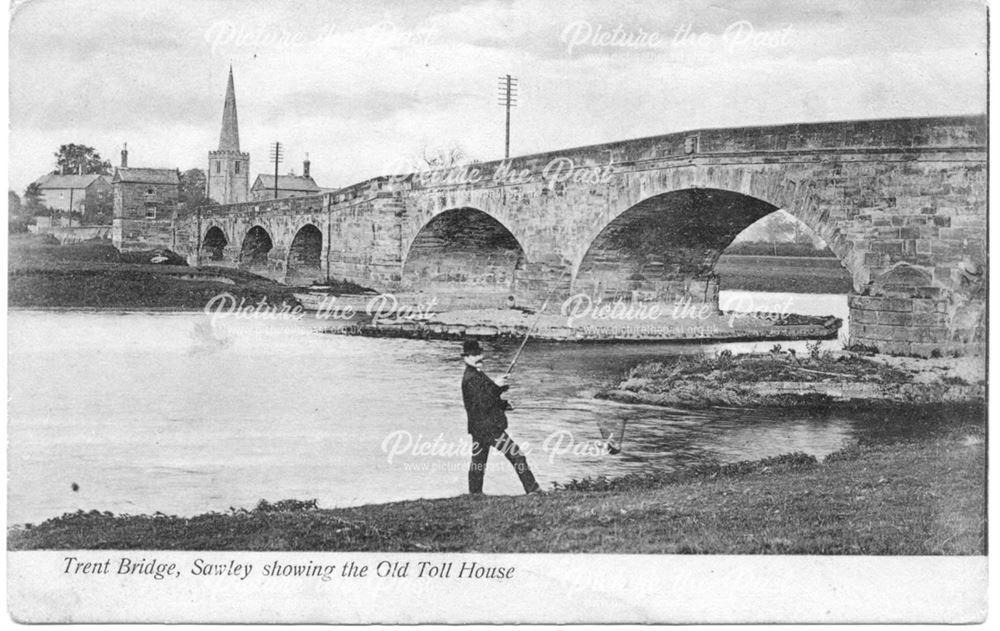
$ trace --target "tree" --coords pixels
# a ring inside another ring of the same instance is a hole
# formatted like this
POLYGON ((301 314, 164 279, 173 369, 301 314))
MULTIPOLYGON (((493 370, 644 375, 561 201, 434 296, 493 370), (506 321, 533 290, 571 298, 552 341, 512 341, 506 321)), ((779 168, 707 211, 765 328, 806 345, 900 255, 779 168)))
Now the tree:
MULTIPOLYGON (((20 223, 26 227, 35 223, 35 216, 48 213, 51 217, 51 211, 42 204, 43 196, 38 183, 31 183, 26 188, 22 197, 18 200, 15 192, 9 191, 8 195, 9 203, 13 209, 16 198, 19 211, 20 223)), ((9 229, 20 231, 20 225, 10 225, 9 229)), ((10 219, 13 223, 13 212, 10 219)))
POLYGON ((21 215, 21 198, 12 190, 8 190, 8 209, 10 215, 21 215))
POLYGON ((107 191, 103 191, 93 195, 89 195, 85 198, 83 215, 81 218, 81 225, 111 225, 113 216, 113 197, 111 192, 107 191))
POLYGON ((23 204, 26 209, 33 211, 38 209, 42 206, 41 201, 43 195, 40 186, 37 182, 33 182, 26 187, 23 197, 23 204))
POLYGON ((784 210, 780 210, 762 219, 761 225, 765 241, 773 243, 793 242, 798 225, 798 221, 784 210))
POLYGON ((8 190, 8 225, 10 233, 21 232, 27 231, 27 220, 24 216, 20 198, 15 191, 8 190))
POLYGON ((425 146, 421 153, 422 164, 431 169, 448 169, 461 164, 465 162, 467 155, 464 149, 456 143, 453 143, 446 147, 438 147, 433 149, 429 149, 425 146))
POLYGON ((198 168, 192 168, 180 174, 180 184, 179 197, 178 201, 185 204, 186 208, 192 209, 206 204, 207 200, 206 193, 206 176, 204 171, 198 168))
POLYGON ((62 145, 54 155, 56 159, 56 174, 77 174, 82 165, 84 174, 94 174, 111 175, 111 165, 109 161, 103 160, 98 152, 92 147, 70 143, 62 145))

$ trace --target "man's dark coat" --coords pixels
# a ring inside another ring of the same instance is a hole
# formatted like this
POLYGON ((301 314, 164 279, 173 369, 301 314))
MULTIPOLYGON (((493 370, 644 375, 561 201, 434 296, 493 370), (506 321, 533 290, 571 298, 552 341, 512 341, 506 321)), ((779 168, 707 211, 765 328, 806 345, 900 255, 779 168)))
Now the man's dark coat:
POLYGON ((499 386, 482 372, 471 366, 467 365, 462 382, 462 392, 468 419, 468 432, 477 437, 496 437, 506 430, 508 425, 505 410, 510 409, 508 402, 500 398, 501 394, 507 390, 509 386, 499 386))

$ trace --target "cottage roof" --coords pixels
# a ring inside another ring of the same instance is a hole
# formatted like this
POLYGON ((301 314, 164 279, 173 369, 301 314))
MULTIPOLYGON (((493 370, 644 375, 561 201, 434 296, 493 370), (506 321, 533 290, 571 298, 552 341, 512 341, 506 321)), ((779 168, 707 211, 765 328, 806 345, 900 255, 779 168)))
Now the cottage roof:
MULTIPOLYGON (((321 192, 320 188, 311 177, 292 175, 278 175, 278 190, 321 192)), ((274 189, 274 176, 266 174, 259 174, 256 179, 252 188, 259 189, 257 188, 274 189)))
POLYGON ((36 182, 41 190, 64 189, 83 189, 88 187, 98 179, 102 179, 106 182, 105 176, 99 174, 77 175, 50 174, 42 175, 36 182))
POLYGON ((176 169, 120 167, 115 170, 114 182, 133 183, 166 184, 179 185, 179 177, 176 169))

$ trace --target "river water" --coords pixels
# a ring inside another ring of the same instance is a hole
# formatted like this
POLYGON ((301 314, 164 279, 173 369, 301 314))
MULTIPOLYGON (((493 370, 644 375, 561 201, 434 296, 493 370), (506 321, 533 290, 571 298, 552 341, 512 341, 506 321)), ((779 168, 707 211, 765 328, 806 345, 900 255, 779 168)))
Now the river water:
MULTIPOLYGON (((317 333, 331 323, 308 318, 296 322, 223 320, 210 327, 206 314, 14 311, 9 314, 9 446, 8 523, 35 522, 79 509, 131 513, 193 514, 254 506, 259 499, 316 498, 325 507, 461 494, 465 489, 469 440, 459 386, 463 370, 457 343, 362 338, 317 333)), ((710 345, 529 344, 512 379, 510 433, 528 452, 529 462, 543 486, 576 478, 680 467, 696 462, 750 460, 799 450, 821 456, 838 449, 872 421, 857 414, 725 409, 690 411, 620 404, 592 399, 595 389, 616 383, 630 366, 679 354, 767 349, 772 342, 710 345), (623 452, 611 456, 603 448, 602 437, 624 431, 623 452)), ((797 313, 835 314, 846 319, 846 296, 743 294, 725 291, 722 304, 780 304, 791 296, 797 313)), ((493 452, 484 491, 501 494, 521 492, 509 463, 493 452)), ((501 373, 516 348, 487 344, 486 372, 501 373)), ((804 341, 783 345, 804 349, 804 341)), ((838 340, 823 344, 838 349, 838 340)))

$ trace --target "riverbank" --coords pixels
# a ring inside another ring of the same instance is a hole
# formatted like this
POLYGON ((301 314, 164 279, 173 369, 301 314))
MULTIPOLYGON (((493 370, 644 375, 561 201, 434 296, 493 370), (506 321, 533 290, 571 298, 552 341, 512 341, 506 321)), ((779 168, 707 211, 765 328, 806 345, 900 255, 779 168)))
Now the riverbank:
POLYGON ((599 391, 595 396, 616 402, 691 408, 703 408, 715 406, 756 407, 797 407, 802 406, 979 403, 985 402, 986 390, 985 361, 979 357, 924 359, 900 358, 884 356, 868 357, 856 353, 823 351, 815 344, 811 353, 799 354, 776 347, 769 354, 735 354, 725 351, 714 356, 679 356, 668 362, 650 362, 633 367, 615 387, 599 391))
MULTIPOLYGON (((351 322, 345 326, 333 326, 325 332, 360 336, 442 340, 481 339, 521 339, 532 326, 535 341, 573 342, 662 341, 708 342, 817 339, 834 339, 843 323, 839 318, 791 315, 785 305, 773 305, 773 311, 753 313, 718 312, 706 305, 629 303, 575 304, 568 316, 554 306, 539 319, 530 308, 469 308, 476 296, 379 295, 374 291, 346 281, 303 287, 285 285, 247 271, 226 267, 190 267, 182 257, 166 249, 121 253, 104 239, 62 245, 51 235, 11 235, 9 243, 8 304, 11 308, 170 311, 202 310, 217 295, 227 293, 246 304, 297 307, 351 322), (357 317, 341 318, 345 310, 351 310, 357 317)), ((794 262, 780 267, 790 274, 802 266, 794 262)), ((825 259, 801 258, 809 265, 825 259)))
POLYGON ((724 253, 718 260, 713 270, 719 277, 720 290, 733 290, 763 292, 778 292, 848 294, 852 291, 852 279, 841 265, 839 259, 826 257, 781 255, 775 256, 734 254, 724 253))
POLYGON ((540 496, 462 496, 437 500, 421 500, 339 509, 323 509, 308 501, 262 502, 256 509, 204 514, 189 518, 161 515, 115 515, 97 512, 69 514, 35 525, 8 528, 8 550, 57 549, 399 551, 757 554, 958 555, 985 553, 985 410, 968 423, 953 422, 947 408, 914 407, 911 435, 905 440, 883 442, 873 437, 830 455, 821 462, 802 454, 744 463, 705 466, 672 474, 632 475, 621 478, 577 481, 540 496))
POLYGON ((326 330, 327 333, 376 337, 442 340, 459 340, 469 338, 488 340, 521 340, 530 329, 533 341, 566 342, 635 342, 668 341, 703 342, 820 339, 836 339, 843 322, 834 316, 808 316, 792 314, 757 314, 726 312, 706 312, 693 316, 672 314, 669 307, 655 305, 659 311, 649 316, 650 305, 623 305, 623 315, 590 313, 584 316, 568 317, 555 309, 540 316, 530 310, 508 309, 459 309, 421 315, 411 318, 384 318, 326 330))
POLYGON ((49 309, 58 308, 168 310, 201 310, 216 295, 227 292, 250 303, 256 303, 263 299, 273 305, 298 305, 292 289, 264 277, 235 269, 220 267, 188 267, 182 258, 169 251, 157 251, 121 253, 107 242, 95 241, 61 245, 44 236, 28 235, 12 235, 9 243, 8 306, 16 308, 49 309))

